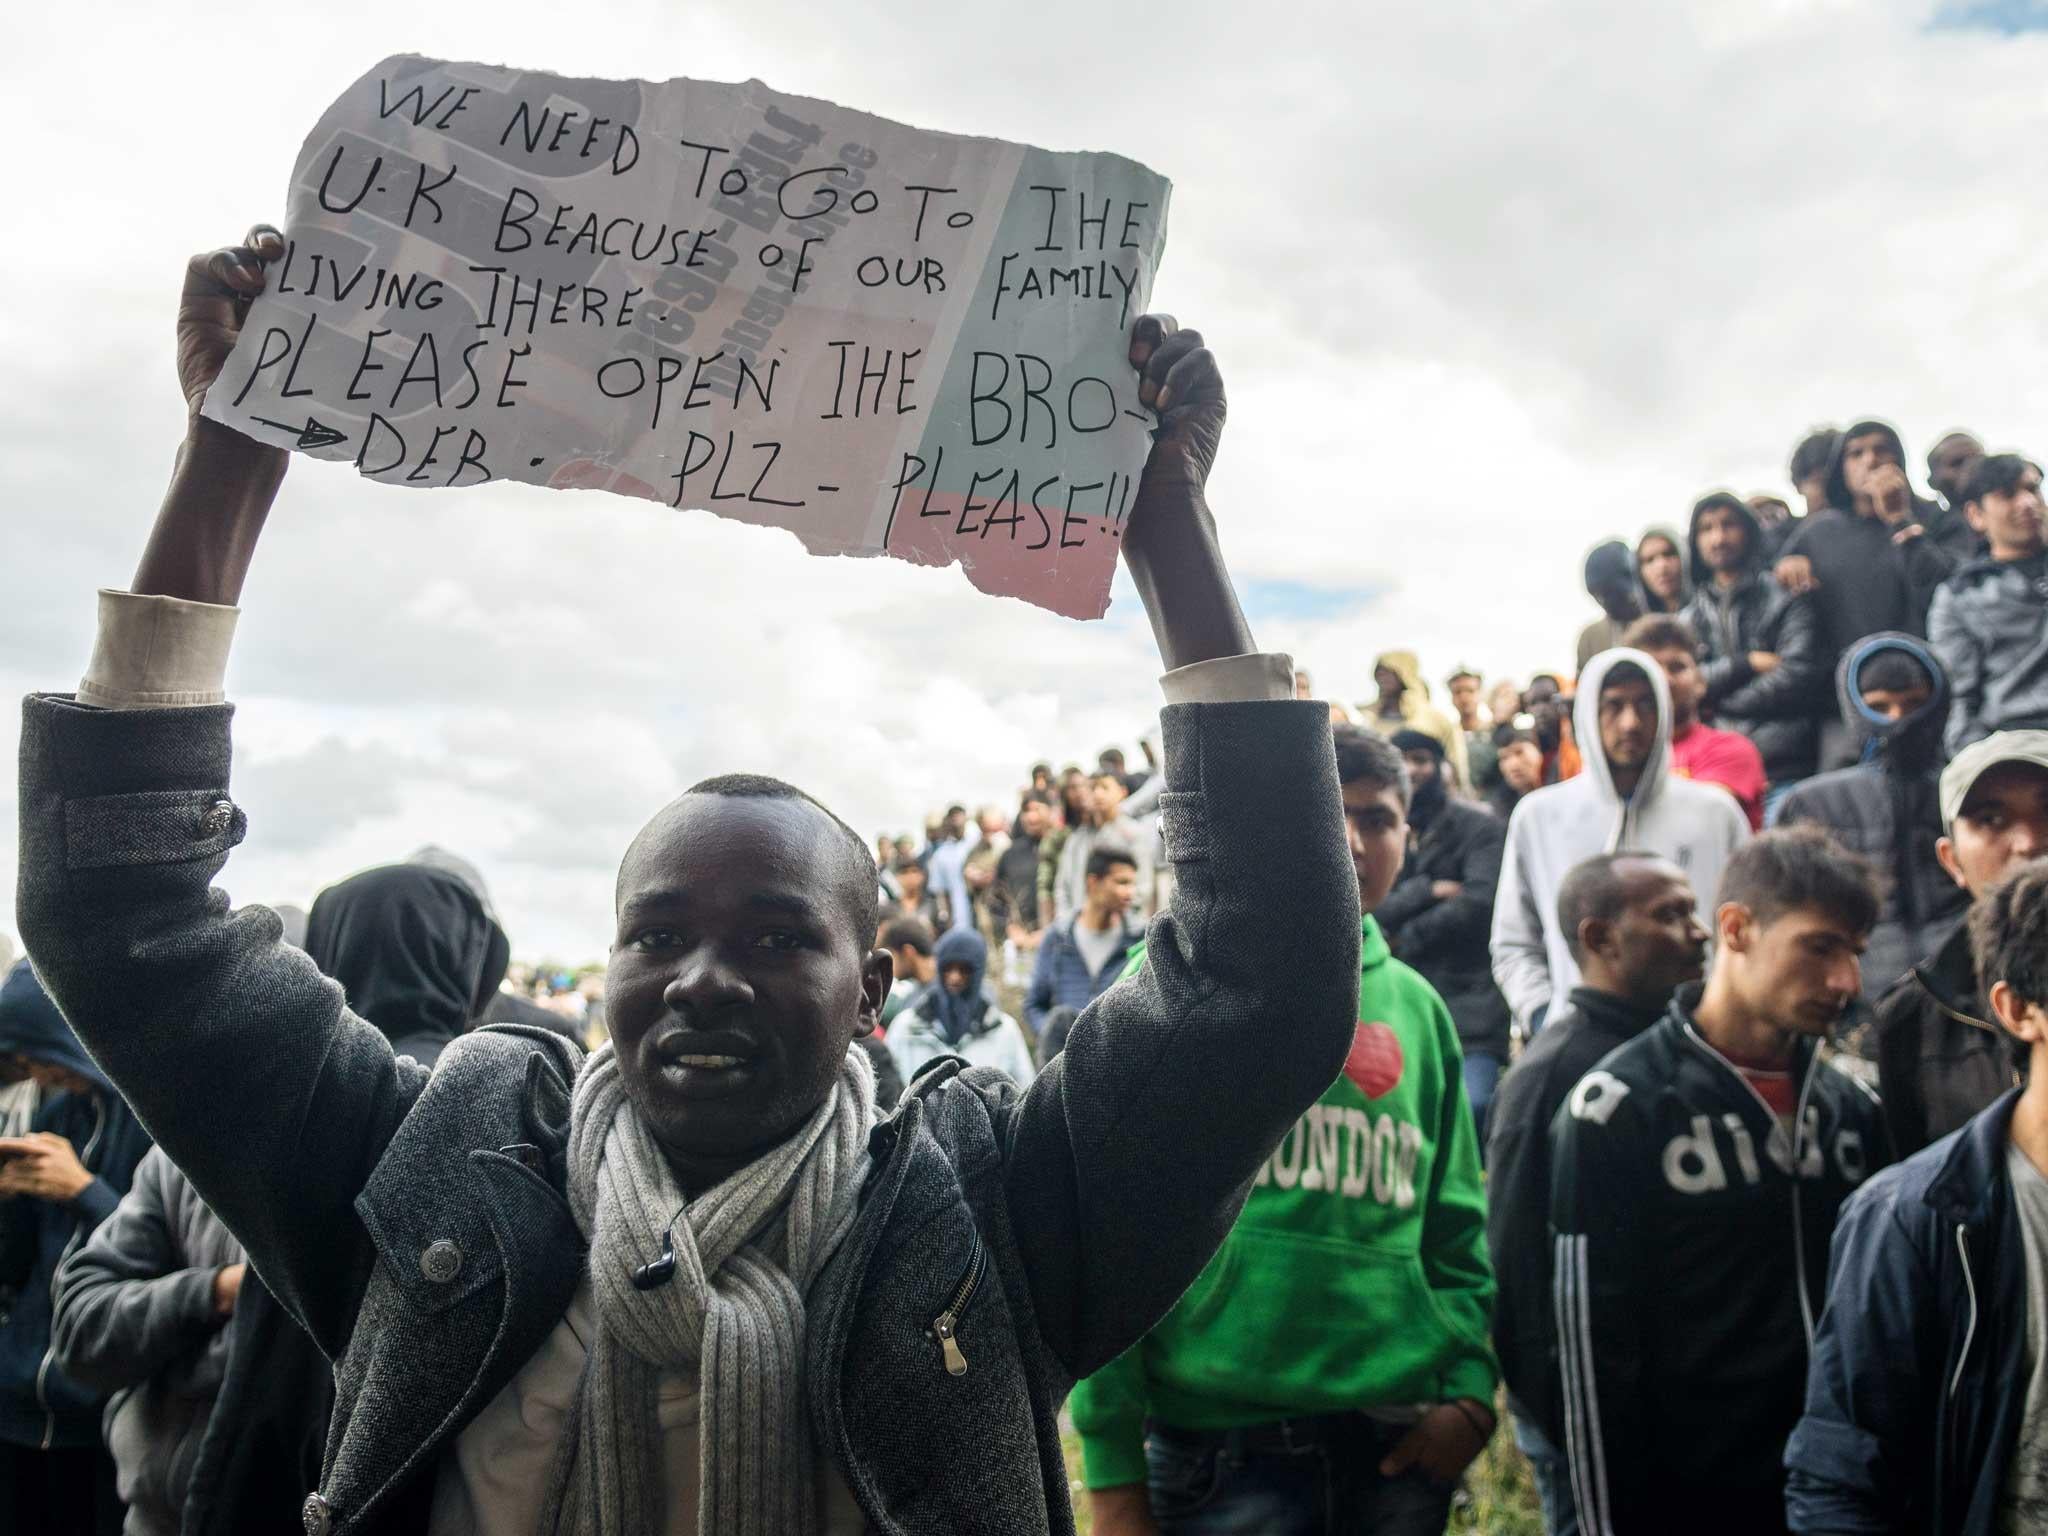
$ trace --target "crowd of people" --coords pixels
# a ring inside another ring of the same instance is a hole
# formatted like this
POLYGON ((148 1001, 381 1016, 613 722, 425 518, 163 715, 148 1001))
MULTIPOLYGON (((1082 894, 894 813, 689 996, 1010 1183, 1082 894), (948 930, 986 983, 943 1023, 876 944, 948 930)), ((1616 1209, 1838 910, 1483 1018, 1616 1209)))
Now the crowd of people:
MULTIPOLYGON (((1142 398, 1162 419, 1124 549, 1159 641, 1168 706, 1143 761, 1032 767, 1013 804, 947 807, 918 835, 865 839, 796 787, 752 774, 706 779, 657 815, 625 851, 605 968, 519 968, 480 871, 439 847, 338 881, 304 914, 228 906, 209 884, 249 827, 231 794, 224 675, 234 609, 284 458, 198 417, 131 589, 102 594, 98 642, 77 693, 31 696, 23 719, 19 960, 0 985, 0 1529, 61 1533, 403 1532, 449 1535, 1071 1530, 1060 1421, 1070 1411, 1096 1533, 1438 1532, 1505 1406, 1552 1533, 2001 1532, 2048 1528, 2048 1073, 2048 727, 2048 586, 2039 468, 1951 433, 1928 460, 1939 502, 1914 495, 1897 433, 1872 421, 1802 441, 1790 466, 1805 505, 1711 493, 1675 528, 1593 550, 1574 669, 1515 686, 1457 667, 1440 708, 1412 651, 1377 656, 1369 704, 1318 703, 1313 677, 1254 647, 1219 554, 1203 488, 1224 420, 1220 376, 1198 335, 1145 316, 1131 338, 1142 398)), ((282 243, 268 230, 192 265, 180 314, 180 379, 196 404, 282 243)))

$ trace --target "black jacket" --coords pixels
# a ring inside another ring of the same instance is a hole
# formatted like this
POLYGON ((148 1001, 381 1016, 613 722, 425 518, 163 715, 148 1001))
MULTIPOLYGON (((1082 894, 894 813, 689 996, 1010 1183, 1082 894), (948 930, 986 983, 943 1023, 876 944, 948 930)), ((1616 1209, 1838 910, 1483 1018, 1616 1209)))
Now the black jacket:
POLYGON ((1855 766, 1822 774, 1795 787, 1781 804, 1781 824, 1812 822, 1823 825, 1851 850, 1873 861, 1884 882, 1884 900, 1861 965, 1863 999, 1872 1004, 1919 959, 1935 950, 1969 902, 1967 896, 1939 864, 1934 845, 1943 833, 1938 803, 1942 729, 1948 717, 1946 673, 1926 642, 1899 633, 1870 636, 1843 655, 1836 686, 1844 717, 1864 736, 1866 760, 1855 766), (1880 651, 1897 648, 1909 652, 1935 677, 1936 687, 1926 706, 1901 722, 1883 722, 1864 709, 1856 679, 1862 666, 1880 651))
POLYGON ((1990 1017, 1978 987, 1966 922, 1960 920, 1936 952, 1897 981, 1877 1004, 1876 1027, 1879 1090, 1895 1154, 1907 1157, 1963 1126, 2017 1082, 2021 1059, 2012 1041, 1990 1017))
POLYGON ((1802 1417, 1786 1448, 1789 1526, 1797 1532, 1996 1536, 1998 1502, 2020 1428, 2026 1392, 2037 1361, 2027 1342, 2025 1254, 2006 1161, 2016 1091, 2007 1094, 1961 1129, 1873 1179, 1846 1204, 1834 1238, 1827 1305, 1818 1328, 1802 1417))
MULTIPOLYGON (((812 1431, 873 1526, 894 1536, 1072 1532, 1058 1411, 1074 1380, 1107 1364, 1167 1312, 1228 1233, 1258 1167, 1339 1072, 1356 1030, 1361 925, 1324 705, 1277 701, 1167 706, 1162 827, 1177 873, 1172 909, 1154 924, 1148 965, 1090 1005, 1062 1054, 1022 1093, 1001 1074, 944 1061, 922 1074, 869 1140, 871 1162, 852 1229, 807 1294, 803 1363, 812 1431), (950 1375, 931 1328, 950 1312, 967 1371, 950 1375)), ((582 1053, 569 1041, 525 1026, 494 1026, 456 1039, 431 1075, 345 1007, 341 990, 279 941, 276 916, 256 906, 232 911, 211 884, 248 823, 229 797, 228 707, 94 711, 62 697, 32 697, 23 712, 19 922, 56 998, 283 1301, 336 1363, 336 1404, 319 1491, 307 1502, 309 1536, 422 1532, 441 1456, 558 1325, 585 1267, 581 1236, 563 1195, 570 1096, 582 1053)))
POLYGON ((1493 908, 1505 850, 1506 825, 1488 810, 1465 800, 1445 799, 1409 855, 1398 882, 1374 914, 1395 956, 1420 973, 1444 997, 1464 1051, 1485 1051, 1507 1059, 1511 1014, 1492 977, 1489 943, 1493 908), (1430 890, 1436 880, 1458 881, 1464 888, 1455 896, 1438 902, 1430 890))
POLYGON ((1551 1015, 1502 1080, 1493 1108, 1487 1160, 1487 1231, 1497 1289, 1493 1335, 1501 1370, 1517 1417, 1533 1420, 1554 1445, 1566 1443, 1552 1287, 1549 1130, 1558 1110, 1576 1083, 1609 1053, 1634 1039, 1663 1015, 1663 1005, 1645 1010, 1611 994, 1582 985, 1571 990, 1566 1006, 1551 1015))
POLYGON ((1746 508, 1748 570, 1733 588, 1720 589, 1698 550, 1698 513, 1688 533, 1694 592, 1684 614, 1699 639, 1704 686, 1703 703, 1715 724, 1750 737, 1762 757, 1770 784, 1788 783, 1811 775, 1817 767, 1819 722, 1832 710, 1827 660, 1821 655, 1818 618, 1811 595, 1787 593, 1770 575, 1763 531, 1746 508), (1779 666, 1761 677, 1752 671, 1748 658, 1754 651, 1777 654, 1779 666))
POLYGON ((1747 1080, 1697 1033, 1690 1019, 1700 988, 1683 988, 1664 1019, 1581 1078, 1552 1125, 1553 1280, 1565 1390, 1566 1438, 1580 1519, 1589 1536, 1681 1536, 1770 1531, 1782 1526, 1783 1451, 1804 1399, 1811 1323, 1822 1305, 1828 1246, 1841 1204, 1869 1173, 1890 1161, 1876 1096, 1807 1045, 1796 1058, 1801 1127, 1791 1139, 1747 1080))
POLYGON ((55 1359, 52 1332, 56 1271, 115 1209, 151 1142, 131 1110, 79 1043, 25 959, 16 964, 0 986, 0 1054, 18 1054, 77 1073, 94 1085, 85 1093, 58 1092, 44 1098, 31 1129, 64 1136, 94 1179, 70 1204, 20 1197, 0 1201, 0 1282, 14 1291, 12 1306, 0 1320, 0 1442, 19 1446, 71 1448, 97 1445, 106 1393, 71 1376, 55 1359))

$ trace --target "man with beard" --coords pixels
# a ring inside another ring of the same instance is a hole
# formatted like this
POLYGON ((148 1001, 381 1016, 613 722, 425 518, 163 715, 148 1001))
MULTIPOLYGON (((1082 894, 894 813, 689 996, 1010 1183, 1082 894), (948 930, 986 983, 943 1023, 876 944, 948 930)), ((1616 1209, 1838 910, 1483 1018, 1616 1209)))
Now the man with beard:
POLYGON ((1989 554, 1958 571, 1935 595, 1929 619, 1929 638, 1949 670, 1953 700, 1944 742, 1950 754, 1998 730, 2048 726, 2048 508, 2043 505, 2041 467, 2015 454, 2000 454, 1978 462, 1965 491, 1965 513, 1987 542, 1989 554))
POLYGON ((1432 736, 1405 729, 1391 738, 1409 770, 1411 848, 1397 883, 1375 913, 1392 952, 1433 985, 1451 1012, 1463 1055, 1463 1079, 1480 1144, 1484 1146, 1496 1084, 1508 1061, 1511 1018, 1490 971, 1489 934, 1505 845, 1506 825, 1484 808, 1447 792, 1442 747, 1432 736))
POLYGON ((1816 1049, 1858 993, 1858 952, 1878 909, 1875 873, 1815 828, 1775 830, 1747 843, 1730 861, 1714 915, 1715 951, 1706 984, 1681 987, 1663 1020, 1605 1058, 1573 1087, 1551 1131, 1552 1281, 1564 1391, 1564 1429, 1579 1520, 1587 1536, 1748 1536, 1785 1531, 1783 1450, 1803 1403, 1810 1334, 1824 1298, 1829 1239, 1842 1203, 1864 1178, 1890 1161, 1876 1097, 1816 1049))
POLYGON ((1945 549, 1957 562, 1965 564, 1983 556, 1984 538, 1966 517, 1966 491, 1973 473, 1986 456, 1983 443, 1969 432, 1957 430, 1944 435, 1927 455, 1927 481, 1941 499, 1941 506, 1928 509, 1922 520, 1925 533, 1945 549))

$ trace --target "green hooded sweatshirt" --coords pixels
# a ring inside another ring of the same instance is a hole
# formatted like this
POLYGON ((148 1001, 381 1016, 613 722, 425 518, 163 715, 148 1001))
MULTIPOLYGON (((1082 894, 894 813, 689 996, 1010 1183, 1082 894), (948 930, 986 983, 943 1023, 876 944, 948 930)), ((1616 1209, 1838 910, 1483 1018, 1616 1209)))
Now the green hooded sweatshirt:
POLYGON ((1180 1302, 1142 1341, 1074 1389, 1070 1409, 1082 1442, 1086 1486, 1104 1488, 1146 1481, 1145 1424, 1148 1415, 1176 1427, 1203 1431, 1341 1411, 1403 1410, 1458 1398, 1493 1399, 1498 1374, 1489 1339, 1494 1286, 1485 1240, 1485 1211, 1475 1129, 1463 1088, 1460 1049, 1448 1009, 1422 976, 1392 957, 1374 919, 1364 919, 1358 1032, 1344 1070, 1264 1164, 1232 1233, 1180 1302))

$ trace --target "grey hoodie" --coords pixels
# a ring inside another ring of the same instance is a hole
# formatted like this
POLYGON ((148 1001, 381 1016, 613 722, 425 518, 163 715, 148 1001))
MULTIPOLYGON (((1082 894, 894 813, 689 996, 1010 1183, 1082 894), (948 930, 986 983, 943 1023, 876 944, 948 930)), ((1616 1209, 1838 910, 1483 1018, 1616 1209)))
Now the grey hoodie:
POLYGON ((1521 1030, 1533 1030, 1537 1013, 1581 979, 1556 916, 1556 898, 1565 875, 1583 859, 1623 848, 1657 853, 1686 871, 1702 909, 1710 907, 1727 859, 1749 833, 1747 819, 1735 800, 1721 787, 1677 778, 1670 765, 1671 703, 1662 668, 1644 652, 1619 647, 1596 656, 1580 675, 1574 710, 1574 735, 1585 767, 1577 777, 1532 791, 1517 804, 1511 816, 1491 935, 1492 972, 1521 1030), (1648 760, 1632 795, 1626 801, 1617 793, 1599 733, 1599 694, 1608 673, 1623 662, 1633 663, 1649 678, 1657 701, 1658 725, 1648 760))

